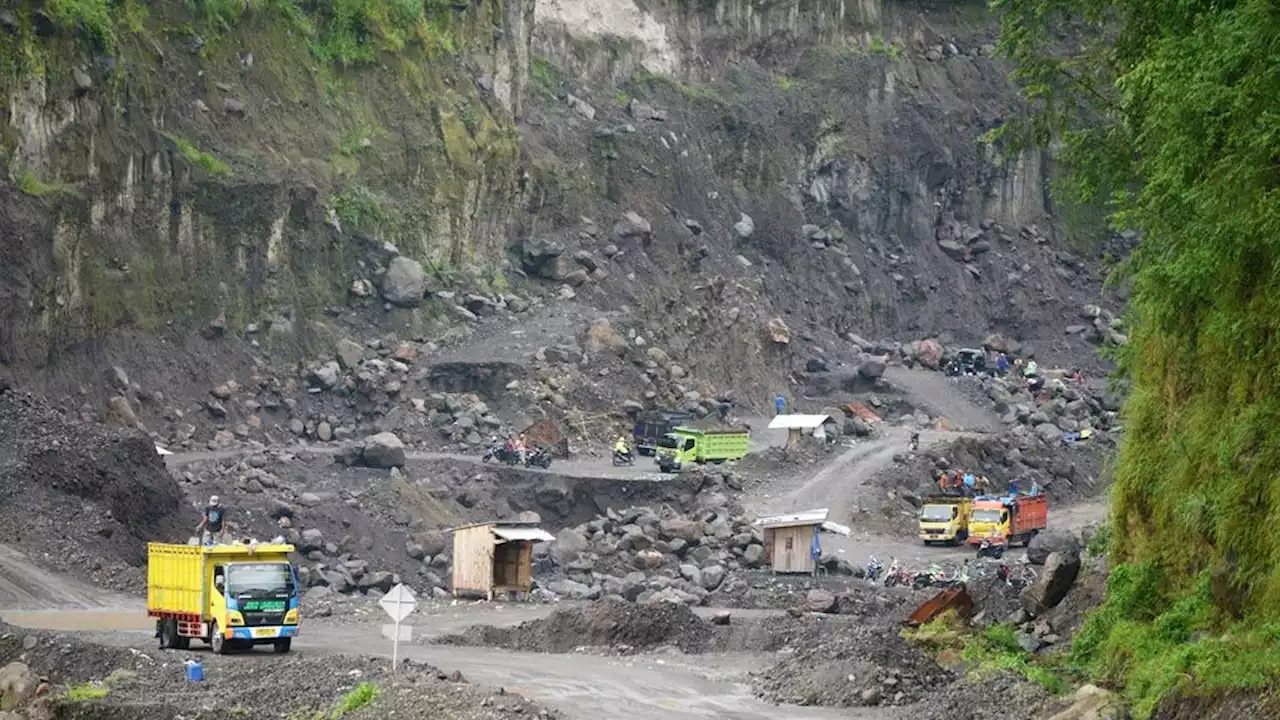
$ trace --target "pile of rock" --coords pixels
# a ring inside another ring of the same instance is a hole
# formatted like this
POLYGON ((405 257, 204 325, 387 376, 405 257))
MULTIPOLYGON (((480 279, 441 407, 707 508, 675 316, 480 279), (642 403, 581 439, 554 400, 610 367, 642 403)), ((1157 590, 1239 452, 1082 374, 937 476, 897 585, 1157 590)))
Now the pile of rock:
POLYGON ((1033 395, 1026 390, 1025 381, 1019 377, 977 379, 969 378, 967 382, 980 384, 983 391, 1004 423, 1011 426, 1024 426, 1047 443, 1062 443, 1064 433, 1092 430, 1109 430, 1116 427, 1121 398, 1101 392, 1086 384, 1077 384, 1062 371, 1048 371, 1045 375, 1047 383, 1043 392, 1033 395))
POLYGON ((616 512, 611 509, 605 515, 579 526, 560 531, 551 550, 553 565, 545 568, 562 577, 541 583, 545 592, 574 599, 591 599, 614 595, 636 603, 672 601, 693 605, 704 604, 732 570, 760 568, 765 560, 760 531, 741 516, 735 516, 725 510, 706 510, 689 517, 673 514, 663 517, 651 508, 638 507, 616 512))

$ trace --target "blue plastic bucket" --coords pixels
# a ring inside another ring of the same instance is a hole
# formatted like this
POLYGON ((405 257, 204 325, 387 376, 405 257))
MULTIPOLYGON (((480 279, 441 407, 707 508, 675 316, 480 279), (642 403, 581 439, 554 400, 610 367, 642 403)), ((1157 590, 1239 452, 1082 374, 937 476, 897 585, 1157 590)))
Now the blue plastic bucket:
POLYGON ((204 679, 203 665, 197 661, 188 661, 186 665, 186 673, 188 681, 196 682, 203 681, 204 679))

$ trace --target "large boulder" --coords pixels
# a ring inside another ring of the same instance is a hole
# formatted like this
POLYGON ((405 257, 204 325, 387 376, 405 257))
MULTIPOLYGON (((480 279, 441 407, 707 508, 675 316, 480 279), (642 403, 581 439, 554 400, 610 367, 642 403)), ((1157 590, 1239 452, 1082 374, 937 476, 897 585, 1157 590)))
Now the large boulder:
POLYGON ((1040 615, 1058 605, 1070 590, 1078 575, 1081 567, 1081 560, 1078 554, 1064 554, 1055 552, 1049 555, 1037 580, 1022 590, 1021 599, 1024 609, 1033 615, 1040 615))
POLYGON ((762 545, 753 543, 746 548, 743 555, 743 559, 748 567, 754 568, 758 567, 762 564, 764 556, 764 548, 762 545))
POLYGON ((368 467, 386 469, 404 466, 406 459, 406 452, 403 442, 392 432, 383 432, 365 438, 363 442, 361 459, 363 464, 368 467))
POLYGON ((387 302, 403 307, 416 307, 422 304, 426 289, 426 274, 421 264, 407 257, 397 256, 391 260, 382 280, 382 295, 387 302))
POLYGON ((1036 565, 1044 565, 1050 554, 1057 552, 1067 555, 1079 555, 1081 549, 1079 541, 1074 534, 1060 530, 1051 530, 1036 535, 1027 546, 1026 557, 1029 562, 1036 565))
POLYGON ((562 564, 566 564, 576 558, 578 554, 588 549, 588 541, 583 533, 573 528, 563 528, 556 536, 556 541, 552 548, 552 552, 557 561, 562 564))
POLYGON ((858 373, 865 378, 875 380, 883 376, 887 366, 886 358, 872 355, 867 355, 862 357, 861 361, 858 366, 858 373))
POLYGON ((11 662, 0 669, 0 709, 5 711, 23 707, 33 698, 39 685, 39 679, 26 664, 18 662, 11 662))
POLYGON ((634 566, 642 570, 655 570, 663 566, 665 559, 663 553, 653 549, 645 549, 638 551, 634 559, 634 566))
POLYGON ((697 523, 686 519, 676 518, 671 518, 660 521, 659 530, 663 539, 669 540, 680 539, 690 542, 697 540, 703 536, 703 528, 697 523))
POLYGON ((836 596, 827 590, 815 588, 808 591, 805 601, 805 609, 811 612, 824 613, 832 613, 837 611, 838 603, 836 596))
POLYGON ((724 579, 726 572, 723 566, 716 564, 702 569, 701 574, 701 584, 703 588, 709 591, 714 591, 720 586, 724 579))
POLYGON ((606 353, 617 354, 624 354, 628 347, 626 340, 614 329, 608 320, 603 318, 592 322, 584 333, 583 347, 587 354, 593 356, 606 353))
POLYGON ((927 339, 920 342, 916 350, 916 360, 922 365, 927 368, 936 370, 940 367, 943 355, 943 350, 941 346, 937 341, 931 339, 927 339))

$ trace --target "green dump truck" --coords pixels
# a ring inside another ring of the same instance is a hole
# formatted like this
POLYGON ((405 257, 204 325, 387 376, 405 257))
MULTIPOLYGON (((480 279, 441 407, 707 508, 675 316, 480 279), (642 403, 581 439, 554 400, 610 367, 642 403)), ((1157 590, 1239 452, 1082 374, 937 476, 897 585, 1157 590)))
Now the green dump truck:
POLYGON ((747 454, 749 447, 749 432, 745 429, 719 430, 704 430, 683 426, 675 428, 658 441, 655 461, 662 472, 677 472, 690 464, 710 462, 718 464, 728 460, 739 460, 747 454))

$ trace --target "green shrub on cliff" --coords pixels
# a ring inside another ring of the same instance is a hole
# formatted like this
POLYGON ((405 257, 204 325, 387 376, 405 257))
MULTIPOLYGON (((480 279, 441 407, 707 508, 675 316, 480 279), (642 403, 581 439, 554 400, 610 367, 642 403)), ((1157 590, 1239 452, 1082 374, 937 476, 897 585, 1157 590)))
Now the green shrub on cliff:
POLYGON ((1118 357, 1132 383, 1112 500, 1111 556, 1118 566, 1105 604, 1091 619, 1076 648, 1076 660, 1104 679, 1125 684, 1141 715, 1169 690, 1254 682, 1280 672, 1273 648, 1280 603, 1280 367, 1280 79, 1280 7, 1268 0, 1172 3, 1084 0, 996 0, 992 5, 1003 12, 1002 49, 1013 59, 1035 112, 995 135, 997 139, 1061 140, 1072 192, 1080 201, 1106 203, 1115 226, 1141 228, 1147 235, 1123 271, 1133 286, 1129 311, 1130 343, 1118 357), (1063 54, 1058 32, 1083 40, 1075 53, 1063 54))

